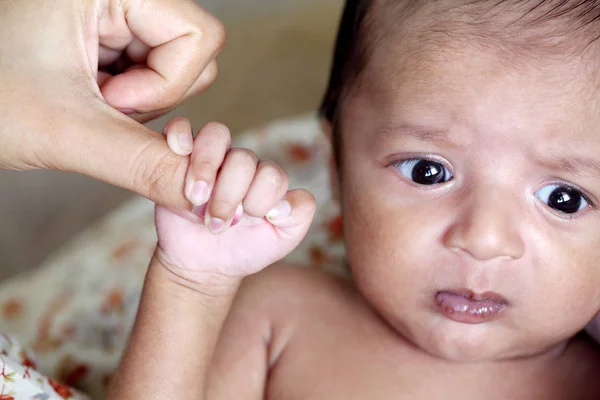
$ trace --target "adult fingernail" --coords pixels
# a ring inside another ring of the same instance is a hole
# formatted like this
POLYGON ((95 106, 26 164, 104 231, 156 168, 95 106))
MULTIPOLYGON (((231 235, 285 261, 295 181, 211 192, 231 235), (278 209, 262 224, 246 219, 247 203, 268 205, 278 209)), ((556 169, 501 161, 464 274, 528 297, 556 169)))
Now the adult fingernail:
POLYGON ((190 201, 195 205, 202 205, 208 201, 208 186, 206 182, 202 181, 196 181, 193 185, 191 189, 190 196, 190 201))
POLYGON ((285 200, 281 200, 267 213, 266 217, 269 221, 273 221, 282 220, 288 217, 291 213, 291 204, 285 200))
POLYGON ((217 234, 221 233, 225 225, 225 221, 219 218, 216 218, 208 217, 208 220, 207 227, 211 233, 216 235, 217 234))
POLYGON ((192 139, 190 135, 185 133, 181 133, 177 135, 177 141, 180 149, 182 153, 191 153, 193 149, 193 144, 192 139))

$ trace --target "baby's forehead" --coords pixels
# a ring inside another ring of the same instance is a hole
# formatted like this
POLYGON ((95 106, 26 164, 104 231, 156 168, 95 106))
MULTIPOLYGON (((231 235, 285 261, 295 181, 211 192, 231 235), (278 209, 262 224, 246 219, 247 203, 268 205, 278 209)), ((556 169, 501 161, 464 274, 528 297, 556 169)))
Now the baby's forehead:
POLYGON ((349 97, 349 112, 343 112, 342 126, 360 126, 364 129, 344 129, 345 134, 363 135, 371 126, 388 121, 396 125, 423 125, 438 129, 458 132, 464 129, 474 132, 493 133, 491 137, 503 137, 508 140, 514 134, 530 136, 533 141, 546 141, 554 138, 555 143, 570 144, 585 148, 587 142, 598 142, 600 119, 600 75, 592 62, 596 57, 574 54, 568 50, 553 54, 539 54, 534 57, 520 53, 508 54, 487 46, 458 39, 455 43, 449 43, 444 51, 439 50, 440 43, 428 43, 417 50, 408 50, 389 41, 374 52, 357 88, 349 97), (361 108, 367 111, 355 112, 361 108))
POLYGON ((469 63, 475 64, 480 61, 489 62, 489 78, 512 71, 518 73, 529 70, 536 70, 539 91, 550 85, 564 86, 578 80, 594 98, 600 86, 600 39, 600 1, 597 6, 592 4, 577 11, 573 1, 516 1, 512 0, 478 1, 441 0, 437 1, 403 1, 375 0, 361 31, 364 43, 362 70, 358 75, 361 88, 381 89, 385 91, 409 79, 432 80, 440 70, 452 69, 453 64, 463 64, 465 78, 478 71, 469 70, 469 63))
POLYGON ((490 130, 496 132, 513 131, 516 126, 523 132, 570 132, 577 131, 598 135, 597 127, 600 123, 600 86, 598 82, 600 75, 597 70, 589 71, 587 64, 578 58, 568 59, 533 59, 518 57, 507 60, 496 52, 487 52, 476 46, 467 45, 452 52, 423 51, 407 59, 393 54, 393 50, 386 52, 386 60, 373 66, 363 75, 362 82, 349 99, 349 105, 356 104, 371 111, 369 117, 374 121, 382 119, 435 126, 440 129, 450 129, 454 124, 476 126, 478 130, 490 130))
POLYGON ((443 51, 449 43, 466 42, 502 52, 520 53, 534 57, 538 54, 570 53, 572 57, 591 51, 600 35, 600 2, 593 1, 534 0, 375 0, 363 12, 364 20, 360 30, 360 39, 367 55, 391 42, 398 46, 409 47, 408 52, 413 51, 429 46, 437 46, 439 51, 443 51))

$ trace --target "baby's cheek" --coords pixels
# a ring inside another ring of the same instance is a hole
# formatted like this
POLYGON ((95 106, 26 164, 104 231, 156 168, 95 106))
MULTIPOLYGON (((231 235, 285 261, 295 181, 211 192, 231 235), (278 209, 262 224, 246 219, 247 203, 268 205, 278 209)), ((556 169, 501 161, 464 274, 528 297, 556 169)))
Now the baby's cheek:
POLYGON ((382 246, 386 240, 386 231, 388 230, 389 220, 386 224, 384 217, 387 213, 384 204, 378 197, 366 191, 351 190, 344 195, 344 224, 346 241, 350 251, 366 247, 376 246, 376 248, 382 246))
POLYGON ((554 251, 544 256, 546 267, 538 272, 543 276, 538 276, 537 283, 538 296, 530 299, 532 307, 529 311, 536 325, 545 326, 549 334, 553 332, 557 335, 571 334, 580 329, 594 317, 600 308, 600 268, 597 263, 598 259, 590 253, 576 247, 567 248, 556 244, 554 251))
POLYGON ((566 296, 572 299, 574 307, 578 307, 582 310, 591 308, 597 310, 600 306, 600 250, 600 240, 591 240, 588 242, 574 239, 572 243, 564 243, 563 247, 557 250, 556 259, 562 260, 562 266, 556 266, 562 269, 563 278, 560 282, 565 286, 567 291, 566 296))
POLYGON ((376 191, 352 191, 346 194, 344 201, 344 233, 348 257, 352 267, 367 269, 372 279, 377 275, 382 274, 382 280, 391 278, 390 274, 396 274, 402 272, 404 263, 410 265, 410 263, 399 262, 410 256, 411 250, 406 248, 415 239, 410 237, 414 234, 413 222, 396 206, 376 191))

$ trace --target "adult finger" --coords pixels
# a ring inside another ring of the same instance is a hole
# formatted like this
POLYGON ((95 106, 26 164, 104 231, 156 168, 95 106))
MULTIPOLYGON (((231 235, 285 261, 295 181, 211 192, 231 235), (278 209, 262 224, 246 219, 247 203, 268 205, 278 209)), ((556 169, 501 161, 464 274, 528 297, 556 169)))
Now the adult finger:
MULTIPOLYGON (((218 73, 218 65, 216 61, 212 61, 202 73, 198 79, 183 97, 180 101, 184 101, 196 95, 204 90, 214 82, 218 73)), ((141 123, 153 120, 173 110, 173 109, 180 104, 178 103, 168 109, 155 111, 141 114, 137 113, 133 110, 129 110, 127 113, 130 117, 141 123)))
POLYGON ((60 119, 59 133, 46 132, 45 137, 50 138, 54 135, 60 135, 60 140, 46 142, 44 146, 44 166, 49 168, 77 172, 129 190, 141 195, 161 205, 179 208, 191 209, 191 205, 184 196, 184 183, 189 164, 189 157, 182 157, 172 152, 162 134, 153 131, 111 108, 98 99, 97 106, 78 109, 78 113, 56 116, 60 119))
MULTIPOLYGON (((219 52, 224 42, 225 36, 224 28, 220 21, 198 6, 191 0, 130 0, 121 2, 123 17, 134 36, 151 48, 146 61, 146 68, 129 70, 108 80, 102 88, 103 97, 112 106, 119 109, 132 109, 140 113, 167 109, 178 103, 196 82, 203 71, 219 52)), ((109 23, 100 34, 100 42, 111 31, 109 23)))
POLYGON ((172 151, 181 156, 187 156, 191 154, 193 149, 193 140, 192 127, 190 121, 185 118, 180 117, 170 120, 165 126, 162 133, 167 137, 167 143, 172 151))

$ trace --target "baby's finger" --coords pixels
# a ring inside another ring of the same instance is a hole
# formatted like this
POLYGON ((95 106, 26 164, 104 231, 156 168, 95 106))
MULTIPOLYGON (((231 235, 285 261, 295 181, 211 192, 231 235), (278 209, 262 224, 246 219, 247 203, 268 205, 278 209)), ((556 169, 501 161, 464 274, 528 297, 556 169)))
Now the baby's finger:
POLYGON ((207 209, 205 220, 205 224, 213 234, 217 234, 225 230, 229 227, 239 205, 243 200, 246 195, 255 175, 257 162, 257 159, 254 153, 246 149, 232 149, 227 154, 222 166, 207 209))
POLYGON ((227 127, 219 123, 213 123, 206 124, 199 132, 194 142, 191 160, 191 164, 186 179, 185 193, 187 198, 193 205, 198 206, 207 202, 214 184, 219 169, 231 144, 231 136, 227 127))
POLYGON ((290 241, 291 245, 296 246, 305 236, 312 222, 316 209, 316 202, 314 196, 308 191, 301 189, 297 189, 288 192, 285 197, 281 200, 268 212, 266 217, 269 222, 279 230, 281 238, 290 241))
POLYGON ((187 156, 191 154, 193 149, 193 142, 192 127, 190 121, 185 118, 174 118, 167 123, 163 130, 163 134, 167 136, 167 142, 172 151, 181 156, 187 156))
POLYGON ((244 212, 250 216, 260 218, 264 217, 287 192, 289 183, 288 178, 284 170, 278 165, 272 162, 266 161, 259 164, 253 181, 243 203, 244 212))

